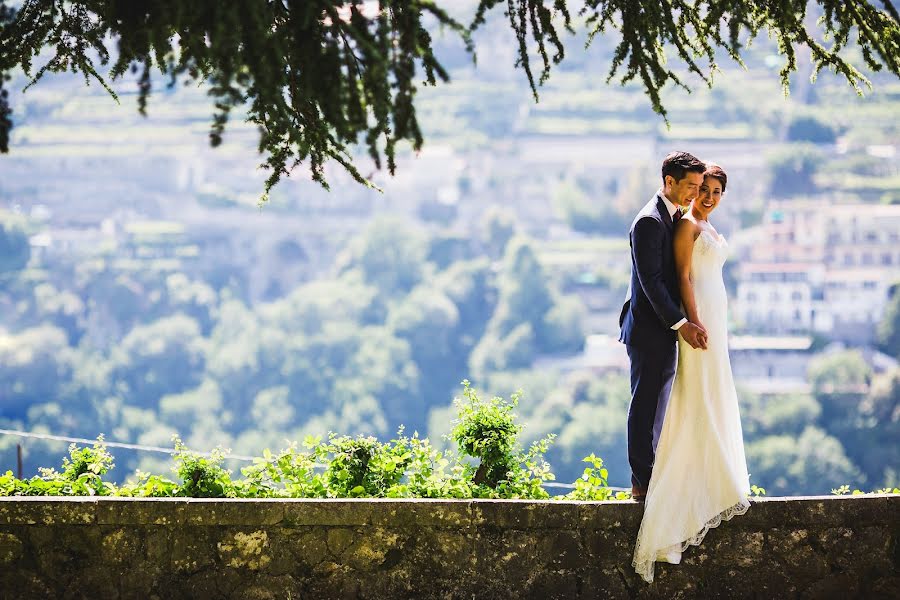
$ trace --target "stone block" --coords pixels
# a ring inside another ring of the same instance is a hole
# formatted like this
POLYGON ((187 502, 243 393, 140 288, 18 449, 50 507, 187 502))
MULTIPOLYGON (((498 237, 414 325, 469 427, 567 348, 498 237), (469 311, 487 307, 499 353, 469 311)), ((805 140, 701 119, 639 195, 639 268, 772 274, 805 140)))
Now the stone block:
POLYGON ((403 548, 402 563, 413 569, 427 573, 429 577, 440 578, 467 578, 476 572, 477 558, 475 551, 475 533, 471 530, 456 531, 448 529, 439 529, 435 530, 423 529, 416 533, 411 534, 403 548))
MULTIPOLYGON (((406 541, 406 537, 395 530, 388 530, 380 528, 370 528, 352 537, 350 543, 342 553, 340 560, 357 571, 365 572, 389 568, 401 559, 406 541)), ((329 550, 333 547, 329 539, 329 550)))
POLYGON ((292 554, 299 563, 306 566, 311 569, 315 567, 330 557, 327 541, 326 542, 328 530, 325 528, 309 528, 307 531, 293 535, 285 535, 283 539, 285 543, 291 550, 292 554))
POLYGON ((268 526, 275 525, 281 522, 284 516, 284 502, 276 500, 258 500, 236 499, 224 501, 220 499, 191 499, 184 502, 180 508, 180 514, 181 522, 187 525, 201 526, 205 525, 226 526, 268 526))
POLYGON ((231 568, 241 568, 256 571, 267 569, 272 560, 272 551, 270 545, 268 532, 261 529, 256 530, 233 531, 218 541, 216 545, 219 558, 222 564, 231 568))
POLYGON ((809 585, 802 588, 799 594, 799 598, 807 600, 826 598, 852 598, 871 597, 861 593, 861 588, 859 578, 847 573, 832 573, 810 583, 809 585))
POLYGON ((590 563, 578 574, 579 584, 579 593, 576 597, 580 599, 615 598, 632 598, 637 593, 633 576, 626 579, 625 569, 622 565, 603 567, 590 563))
POLYGON ((57 498, 49 499, 45 497, 6 497, 0 499, 0 525, 32 525, 36 524, 55 525, 81 525, 92 524, 96 522, 96 500, 92 498, 57 498))
POLYGON ((32 551, 30 559, 36 563, 38 571, 45 577, 62 580, 74 573, 95 568, 103 563, 100 549, 103 532, 96 526, 36 526, 29 530, 32 551), (45 542, 39 545, 38 540, 45 542))
POLYGON ((372 512, 381 509, 376 503, 360 500, 342 499, 338 500, 304 499, 293 499, 283 503, 283 519, 281 525, 285 527, 293 527, 314 525, 319 526, 348 526, 365 525, 369 523, 372 512))
POLYGON ((883 600, 895 600, 898 596, 898 590, 900 590, 900 575, 896 574, 896 568, 893 575, 879 574, 873 574, 873 581, 869 582, 867 596, 869 598, 883 600))
POLYGON ((161 527, 152 527, 139 529, 139 535, 144 535, 144 559, 147 563, 167 566, 171 555, 171 548, 173 544, 173 536, 170 529, 161 527))
POLYGON ((455 530, 468 529, 475 525, 475 512, 473 508, 473 502, 458 500, 436 500, 432 499, 418 500, 411 499, 392 502, 381 502, 373 503, 369 522, 373 525, 390 526, 395 528, 399 527, 439 529, 451 529, 455 530))
POLYGON ((58 588, 53 581, 48 581, 45 574, 41 574, 25 569, 0 568, 0 600, 43 600, 56 597, 58 588))
MULTIPOLYGON (((336 558, 340 558, 343 553, 353 542, 357 532, 353 529, 341 527, 329 528, 326 534, 326 544, 330 555, 336 558)), ((364 534, 360 533, 359 537, 367 537, 368 531, 364 534)))
POLYGON ((96 501, 96 523, 103 525, 179 525, 183 523, 183 509, 186 502, 184 499, 157 498, 135 499, 123 497, 105 498, 96 501))
POLYGON ((822 548, 808 529, 773 528, 766 532, 767 549, 785 568, 799 588, 803 588, 810 582, 818 580, 831 572, 827 558, 827 550, 822 548))
POLYGON ((14 534, 0 532, 0 565, 4 566, 19 560, 23 553, 23 543, 21 539, 14 534))
POLYGON ((141 545, 142 539, 140 535, 135 535, 135 530, 129 530, 119 527, 104 534, 101 544, 101 555, 105 563, 114 564, 130 563, 141 551, 141 545))
POLYGON ((170 567, 176 574, 195 573, 213 566, 215 561, 214 541, 207 528, 195 527, 187 527, 178 529, 179 535, 172 535, 171 552, 169 562, 170 567))
POLYGON ((643 504, 631 501, 611 501, 607 502, 585 502, 580 504, 579 528, 584 529, 596 530, 609 529, 626 531, 631 537, 636 537, 641 521, 643 513, 643 504))
POLYGON ((551 501, 477 500, 472 502, 472 520, 475 526, 487 526, 520 529, 576 529, 580 523, 581 509, 580 503, 573 502, 551 501))

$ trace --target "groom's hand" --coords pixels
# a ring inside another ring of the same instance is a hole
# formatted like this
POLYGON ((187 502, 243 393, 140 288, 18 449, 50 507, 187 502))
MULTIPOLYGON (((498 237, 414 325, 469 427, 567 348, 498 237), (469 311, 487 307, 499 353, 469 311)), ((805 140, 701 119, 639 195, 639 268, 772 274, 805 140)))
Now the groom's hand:
POLYGON ((693 323, 688 322, 678 329, 679 333, 692 348, 697 349, 707 349, 707 333, 703 328, 693 323))

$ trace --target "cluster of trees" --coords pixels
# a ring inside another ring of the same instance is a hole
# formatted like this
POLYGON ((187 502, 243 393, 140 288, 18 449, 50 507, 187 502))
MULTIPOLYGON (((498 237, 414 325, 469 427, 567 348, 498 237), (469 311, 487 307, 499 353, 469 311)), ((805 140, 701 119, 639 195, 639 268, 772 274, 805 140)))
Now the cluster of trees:
POLYGON ((877 341, 880 349, 887 354, 900 360, 900 282, 897 285, 893 286, 890 292, 890 297, 883 316, 877 331, 877 341))
MULTIPOLYGON (((401 424, 425 434, 430 408, 449 405, 463 378, 528 367, 537 354, 579 352, 584 340, 581 305, 552 286, 527 239, 513 236, 497 249, 497 259, 458 260, 440 266, 428 258, 442 241, 398 220, 377 220, 338 256, 332 276, 303 285, 271 303, 248 307, 239 291, 188 278, 185 274, 144 271, 118 272, 107 265, 92 269, 62 264, 42 283, 34 284, 32 270, 6 270, 3 303, 15 310, 0 341, 0 394, 4 399, 2 422, 8 426, 76 435, 96 435, 166 446, 176 432, 192 447, 230 446, 235 451, 252 452, 312 433, 340 432, 390 435, 401 424)), ((29 455, 29 465, 51 464, 56 447, 29 455)))
MULTIPOLYGON (((560 373, 531 367, 537 355, 578 353, 584 341, 584 307, 552 282, 528 239, 514 234, 514 224, 492 217, 481 236, 468 241, 478 250, 446 252, 447 238, 390 218, 376 221, 337 257, 331 276, 305 284, 266 304, 247 305, 240 290, 178 273, 149 270, 117 271, 103 261, 48 265, 42 282, 22 259, 4 263, 2 294, 7 331, 0 335, 0 426, 91 438, 102 432, 109 439, 169 447, 174 433, 201 451, 219 445, 247 455, 329 431, 390 437, 401 423, 443 447, 452 427, 452 400, 462 379, 471 379, 484 393, 505 396, 524 390, 518 410, 526 427, 521 436, 526 445, 550 433, 558 434, 546 456, 562 482, 579 477, 582 457, 596 452, 610 469, 610 485, 628 485, 626 419, 630 393, 626 374, 560 373)), ((900 456, 890 443, 900 435, 900 373, 876 376, 857 352, 823 355, 810 370, 814 394, 779 398, 740 394, 751 480, 774 494, 824 493, 843 483, 872 489, 897 483, 900 456)), ((27 470, 55 463, 63 445, 30 441, 25 445, 27 470)), ((135 466, 165 472, 160 461, 121 452, 116 477, 123 480, 135 466)), ((25 252, 21 226, 5 224, 1 240, 16 257, 25 252)), ((9 468, 14 464, 13 438, 0 438, 0 455, 9 468)))
MULTIPOLYGON (((813 390, 810 394, 778 395, 758 395, 739 388, 743 431, 751 482, 766 489, 769 495, 825 494, 845 483, 868 490, 897 485, 900 480, 900 454, 894 442, 900 435, 900 369, 876 375, 857 349, 820 354, 811 362, 809 375, 813 390)), ((523 434, 527 440, 536 440, 549 431, 559 434, 547 456, 563 480, 573 474, 569 470, 585 453, 596 452, 610 469, 610 485, 627 486, 629 473, 625 421, 630 396, 628 380, 623 373, 600 377, 580 371, 561 377, 533 371, 496 373, 485 384, 499 392, 524 387, 527 393, 520 406, 529 428, 523 434)), ((439 422, 451 413, 435 412, 433 429, 440 431, 439 422)))
POLYGON ((900 479, 900 453, 896 441, 900 435, 900 368, 876 375, 859 350, 845 350, 818 355, 810 364, 809 379, 813 389, 811 394, 767 397, 742 394, 742 418, 752 479, 767 482, 767 490, 779 493, 801 490, 827 492, 837 481, 853 481, 873 489, 895 485, 900 479))
MULTIPOLYGON (((332 274, 256 306, 246 302, 246 279, 226 265, 207 277, 152 268, 119 270, 104 258, 32 267, 26 223, 0 218, 0 426, 165 445, 176 432, 194 449, 220 444, 247 455, 330 430, 388 436, 401 424, 427 434, 438 446, 450 429, 451 399, 465 377, 489 394, 506 396, 521 388, 526 442, 559 433, 547 456, 564 482, 579 476, 582 457, 595 451, 609 465, 611 485, 628 485, 625 424, 629 393, 626 375, 560 374, 532 368, 536 355, 578 352, 584 337, 583 307, 549 277, 528 240, 515 236, 514 223, 494 215, 480 238, 434 233, 393 221, 376 222, 337 258, 332 274)), ((492 16, 510 21, 497 31, 510 35, 533 92, 540 88, 545 111, 556 97, 559 115, 644 127, 651 110, 663 112, 662 92, 681 82, 659 44, 701 78, 710 73, 717 48, 760 61, 771 52, 785 53, 784 84, 795 67, 795 46, 809 46, 814 67, 829 65, 854 86, 866 79, 841 57, 860 51, 869 70, 884 64, 884 85, 897 76, 897 11, 862 2, 800 4, 787 11, 748 1, 732 2, 727 13, 740 36, 730 37, 700 2, 676 20, 655 2, 605 3, 558 2, 552 12, 540 0, 516 0, 504 16, 497 0, 471 0, 452 18, 434 5, 407 7, 395 2, 374 20, 354 6, 343 16, 333 1, 322 0, 292 7, 261 3, 247 20, 233 10, 155 11, 139 15, 117 3, 70 2, 58 11, 51 0, 35 0, 13 10, 0 1, 0 60, 0 152, 5 152, 12 123, 2 83, 6 73, 35 75, 73 69, 95 76, 93 64, 112 80, 135 67, 142 112, 152 92, 151 72, 210 83, 217 111, 210 128, 210 142, 220 144, 231 109, 245 110, 259 129, 271 187, 296 159, 325 184, 323 165, 332 158, 364 182, 346 151, 362 139, 377 164, 393 169, 395 144, 420 146, 418 79, 437 81, 454 69, 457 83, 468 81, 470 33, 486 29, 492 16), (566 87, 565 75, 594 76, 600 63, 650 97, 648 103, 612 112, 609 107, 635 103, 581 98, 566 87), (770 27, 779 47, 753 53, 736 44, 770 27), (840 42, 823 49, 807 30, 806 12, 823 17, 820 26, 840 42), (547 86, 540 87, 568 47, 580 47, 592 31, 602 52, 570 52, 547 86), (452 41, 430 36, 428 17, 450 26, 452 41), (45 70, 25 68, 39 55, 52 57, 45 70), (166 63, 175 32, 180 46, 166 63), (71 18, 97 10, 98 19, 71 18), (573 18, 584 4, 586 23, 573 18), (104 54, 111 39, 119 52, 104 54), (685 26, 705 34, 684 36, 685 26)), ((774 493, 817 493, 846 482, 869 488, 897 484, 898 374, 875 376, 857 353, 824 356, 811 370, 814 394, 784 398, 741 395, 750 470, 755 483, 774 493)), ((827 149, 850 128, 866 141, 865 120, 838 115, 829 92, 783 123, 786 110, 763 110, 759 91, 735 84, 736 94, 717 87, 709 104, 669 94, 664 105, 696 120, 784 132, 770 158, 771 197, 815 194, 830 171, 883 178, 884 162, 860 153, 831 157, 827 149)), ((637 172, 623 185, 572 173, 551 193, 557 214, 576 232, 621 236, 631 218, 645 194, 636 190, 657 175, 637 172)), ((453 116, 451 133, 479 132, 485 139, 513 131, 520 112, 514 95, 483 92, 498 82, 475 78, 459 107, 443 97, 434 112, 453 116)), ((883 351, 900 357, 900 299, 896 293, 879 334, 883 351)), ((435 227, 455 221, 457 207, 435 201, 420 203, 420 217, 435 227)), ((27 468, 55 464, 63 445, 27 442, 27 468)), ((14 465, 13 438, 0 438, 0 462, 14 465)), ((121 454, 119 479, 138 464, 138 457, 121 454)), ((878 190, 871 199, 896 202, 895 193, 878 190)), ((206 205, 230 202, 206 195, 206 205)), ((458 181, 464 195, 471 180, 458 181)))

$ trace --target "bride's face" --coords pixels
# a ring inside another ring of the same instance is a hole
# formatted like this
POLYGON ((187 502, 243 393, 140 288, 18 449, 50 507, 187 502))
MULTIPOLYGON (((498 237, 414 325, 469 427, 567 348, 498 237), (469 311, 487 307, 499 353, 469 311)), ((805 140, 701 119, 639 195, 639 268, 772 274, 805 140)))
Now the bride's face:
POLYGON ((708 216, 718 205, 722 197, 723 192, 721 183, 716 177, 706 177, 699 189, 699 194, 693 203, 694 207, 705 216, 708 216))

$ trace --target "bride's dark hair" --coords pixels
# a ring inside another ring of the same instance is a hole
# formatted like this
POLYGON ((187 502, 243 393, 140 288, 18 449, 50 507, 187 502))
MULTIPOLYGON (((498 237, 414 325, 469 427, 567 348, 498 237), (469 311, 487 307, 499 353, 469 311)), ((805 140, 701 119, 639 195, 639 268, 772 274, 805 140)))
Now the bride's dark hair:
POLYGON ((723 169, 718 165, 713 163, 707 162, 707 167, 703 174, 704 179, 707 177, 711 177, 716 179, 722 184, 722 192, 724 193, 727 183, 727 175, 723 169))

